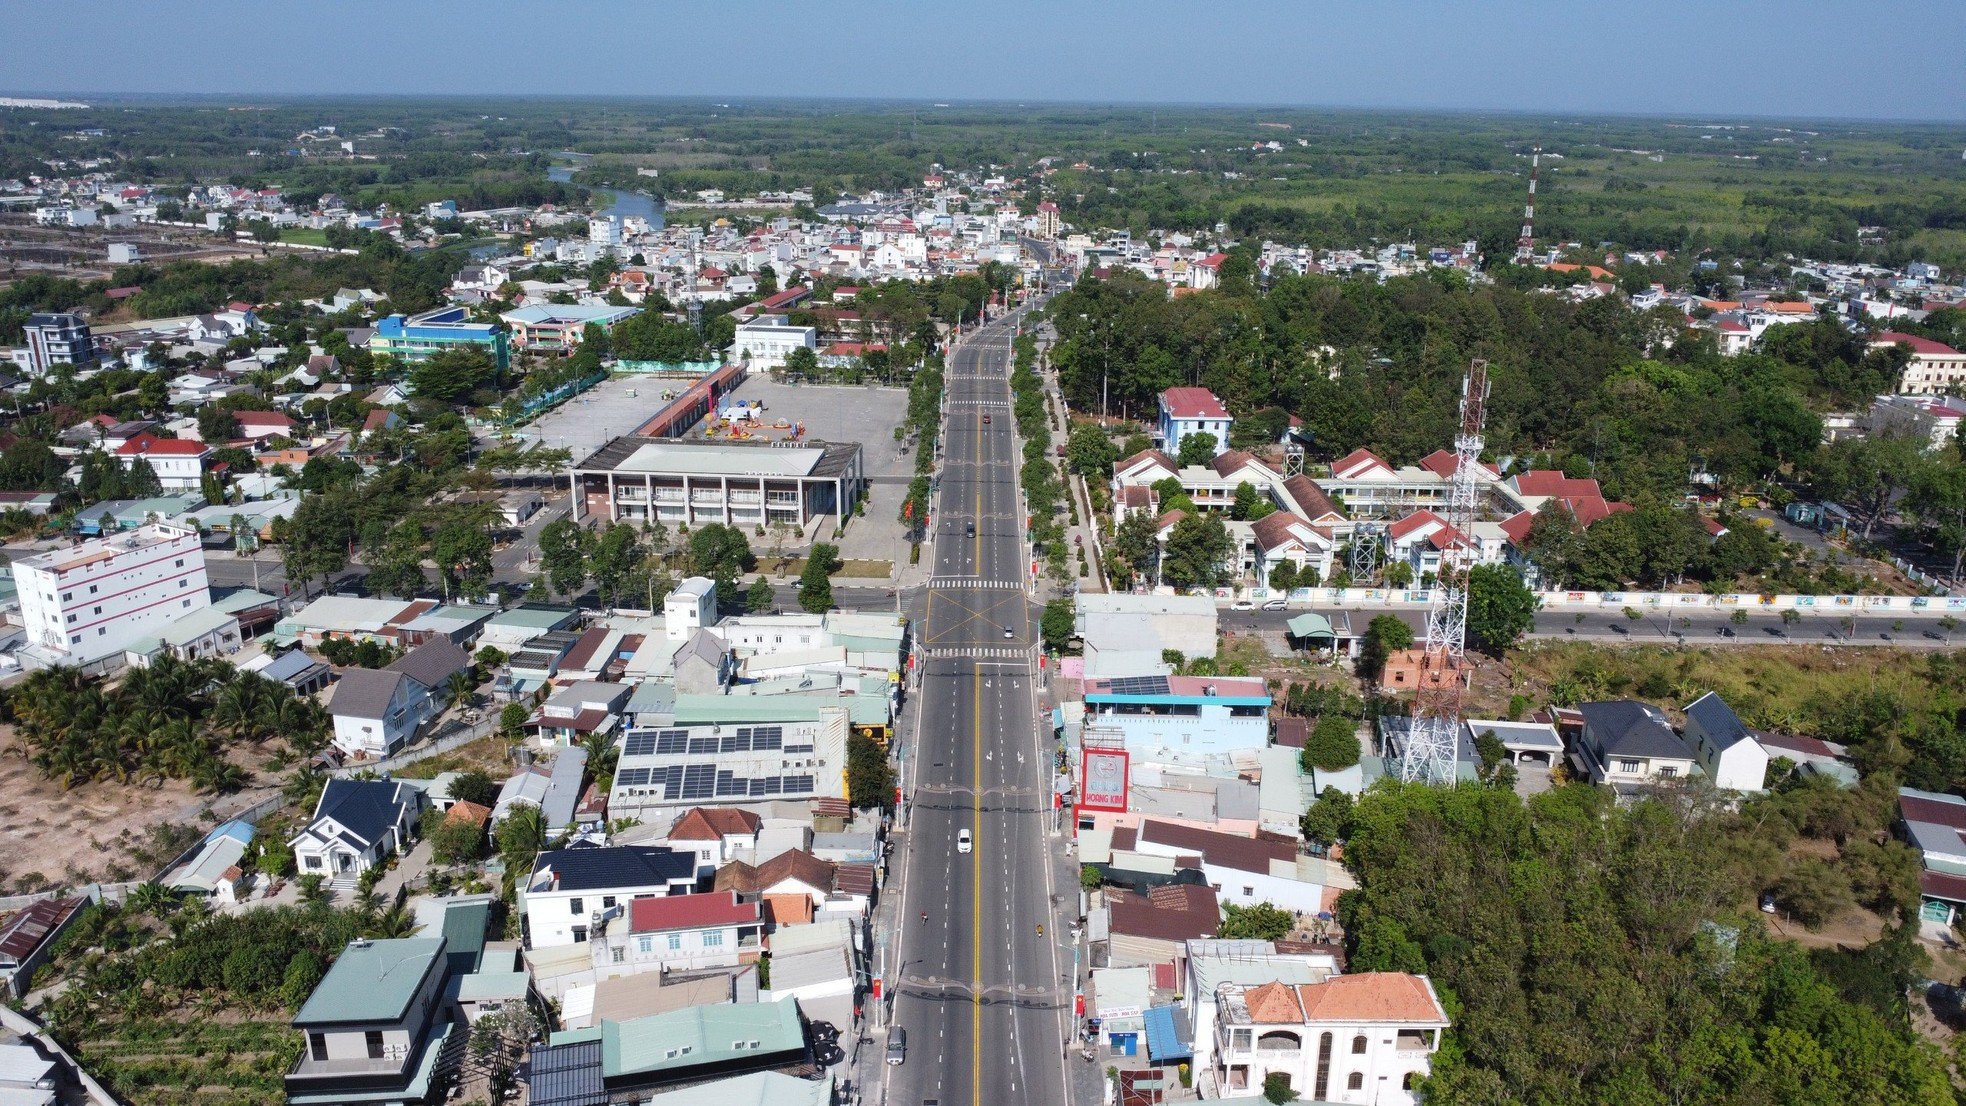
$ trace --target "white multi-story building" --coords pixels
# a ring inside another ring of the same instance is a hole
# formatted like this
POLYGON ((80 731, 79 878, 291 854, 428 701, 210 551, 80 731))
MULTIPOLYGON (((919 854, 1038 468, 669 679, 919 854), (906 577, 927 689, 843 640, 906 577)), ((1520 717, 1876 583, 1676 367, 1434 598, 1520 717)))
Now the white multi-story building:
POLYGON ((1215 1085, 1215 1098, 1259 1096, 1269 1075, 1281 1074, 1302 1098, 1327 1103, 1413 1104, 1416 1084, 1431 1072, 1431 1060, 1450 1022, 1426 976, 1387 972, 1343 975, 1310 984, 1266 983, 1255 987, 1226 982, 1216 988, 1214 1033, 1195 1039, 1195 1070, 1215 1085))
POLYGON ((762 315, 736 327, 731 357, 735 360, 746 361, 752 370, 776 368, 783 366, 788 355, 796 348, 816 349, 816 328, 792 326, 785 315, 762 315))
POLYGON ((695 854, 656 846, 612 846, 553 850, 540 853, 519 897, 522 928, 527 949, 537 949, 582 944, 614 920, 624 917, 634 899, 690 894, 696 885, 695 854))
POLYGON ((204 554, 195 529, 153 524, 109 537, 18 559, 13 563, 23 622, 31 645, 65 663, 82 663, 120 650, 138 639, 156 635, 162 627, 211 603, 204 554))

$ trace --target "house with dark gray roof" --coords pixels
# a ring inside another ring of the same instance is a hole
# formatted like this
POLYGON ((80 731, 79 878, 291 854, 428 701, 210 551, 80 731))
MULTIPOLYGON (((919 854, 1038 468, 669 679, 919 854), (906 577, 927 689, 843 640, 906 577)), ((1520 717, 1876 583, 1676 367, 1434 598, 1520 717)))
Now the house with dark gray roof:
POLYGON ((1687 777, 1698 762, 1662 712, 1650 705, 1628 699, 1580 704, 1578 709, 1584 723, 1573 758, 1594 783, 1627 788, 1687 777))
POLYGON ((300 875, 319 874, 336 884, 352 885, 361 872, 406 847, 422 809, 423 791, 410 783, 387 780, 330 779, 319 798, 313 820, 290 841, 300 875))
POLYGON ((1770 755, 1732 709, 1717 693, 1707 692, 1685 708, 1684 740, 1716 788, 1735 791, 1761 791, 1764 786, 1770 755))
POLYGON ((697 885, 696 854, 657 846, 600 846, 576 844, 567 848, 540 852, 519 897, 526 947, 532 949, 582 944, 610 919, 621 917, 634 898, 692 893, 697 885))
POLYGON ((438 637, 414 648, 381 670, 353 668, 343 671, 327 706, 334 722, 333 744, 351 757, 385 758, 397 751, 412 738, 419 727, 440 713, 449 696, 448 685, 452 675, 470 669, 470 656, 448 638, 438 637))

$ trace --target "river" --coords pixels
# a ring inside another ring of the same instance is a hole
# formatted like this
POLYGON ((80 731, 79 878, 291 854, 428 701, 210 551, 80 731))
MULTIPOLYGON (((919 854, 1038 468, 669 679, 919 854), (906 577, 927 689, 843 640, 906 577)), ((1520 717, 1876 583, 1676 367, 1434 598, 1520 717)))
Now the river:
MULTIPOLYGON (((634 216, 644 219, 653 230, 664 227, 663 204, 646 192, 617 189, 602 190, 612 197, 612 202, 597 214, 622 218, 634 216)), ((549 181, 570 182, 577 166, 568 164, 550 166, 546 174, 549 181)), ((587 156, 564 150, 555 157, 583 161, 587 156)))

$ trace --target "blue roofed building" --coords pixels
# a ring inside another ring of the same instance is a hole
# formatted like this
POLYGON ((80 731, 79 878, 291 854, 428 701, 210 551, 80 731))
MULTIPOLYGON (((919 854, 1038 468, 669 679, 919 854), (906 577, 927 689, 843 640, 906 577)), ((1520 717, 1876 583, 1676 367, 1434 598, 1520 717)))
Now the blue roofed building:
POLYGON ((1272 700, 1264 681, 1257 677, 1145 676, 1090 679, 1084 683, 1085 726, 1109 729, 1123 735, 1128 751, 1136 757, 1180 760, 1262 749, 1269 745, 1269 708, 1272 700))
POLYGON ((471 321, 467 308, 453 306, 435 309, 411 316, 395 314, 378 321, 368 347, 371 354, 388 354, 408 363, 420 362, 438 353, 454 349, 480 348, 487 353, 501 372, 509 367, 510 349, 508 336, 501 325, 471 321))

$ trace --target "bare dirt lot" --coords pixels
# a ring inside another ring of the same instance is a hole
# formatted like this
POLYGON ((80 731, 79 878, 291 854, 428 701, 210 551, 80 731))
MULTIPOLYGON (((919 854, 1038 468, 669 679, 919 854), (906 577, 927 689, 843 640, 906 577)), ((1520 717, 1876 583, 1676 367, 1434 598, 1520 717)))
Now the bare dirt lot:
POLYGON ((0 727, 0 888, 13 890, 25 883, 71 886, 92 881, 112 882, 155 876, 160 862, 147 863, 139 847, 152 838, 152 826, 167 825, 189 827, 202 834, 225 815, 242 810, 274 794, 278 789, 262 786, 223 796, 198 795, 187 782, 92 783, 66 791, 46 778, 19 753, 10 727, 0 727))

